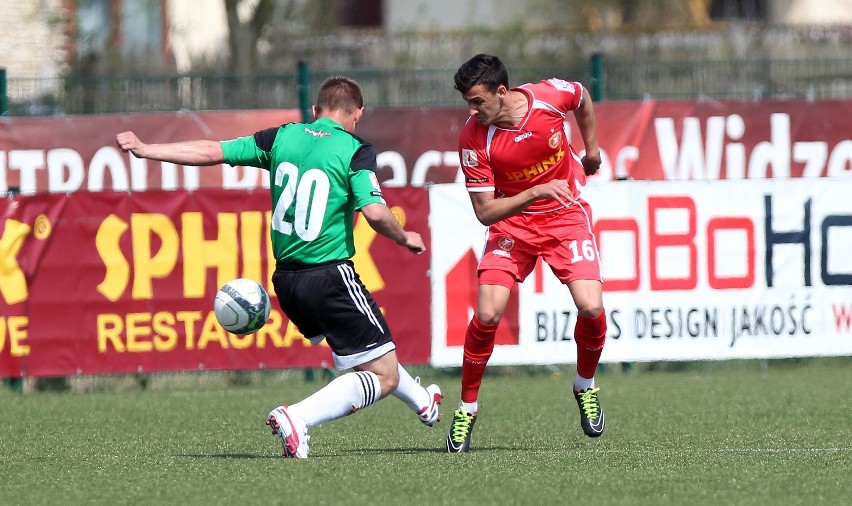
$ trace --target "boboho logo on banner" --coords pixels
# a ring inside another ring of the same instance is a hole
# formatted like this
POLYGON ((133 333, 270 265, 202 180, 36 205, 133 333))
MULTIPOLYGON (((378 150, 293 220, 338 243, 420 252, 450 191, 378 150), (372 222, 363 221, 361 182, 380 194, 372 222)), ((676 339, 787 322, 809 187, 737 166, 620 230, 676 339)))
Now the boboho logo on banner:
MULTIPOLYGON (((630 181, 589 185, 583 195, 592 205, 605 282, 604 302, 608 323, 607 342, 602 359, 609 362, 667 360, 769 358, 852 354, 852 193, 852 179, 819 178, 807 181, 740 180, 736 181, 647 182, 630 181)), ((434 185, 430 190, 431 227, 433 247, 432 270, 432 364, 440 366, 460 364, 464 332, 476 306, 475 295, 458 293, 475 284, 475 267, 485 241, 485 228, 475 220, 466 190, 462 185, 434 185)), ((568 363, 576 361, 573 331, 577 313, 567 289, 541 261, 518 292, 501 324, 501 332, 515 339, 498 340, 490 364, 537 364, 568 363)))

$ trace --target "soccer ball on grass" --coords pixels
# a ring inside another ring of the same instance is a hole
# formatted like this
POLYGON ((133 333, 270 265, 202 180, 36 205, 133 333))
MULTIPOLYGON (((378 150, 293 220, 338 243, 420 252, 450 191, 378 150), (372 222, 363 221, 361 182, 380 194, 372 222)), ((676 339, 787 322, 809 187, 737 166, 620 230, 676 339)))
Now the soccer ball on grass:
POLYGON ((271 305, 268 294, 262 286, 253 280, 245 278, 238 278, 227 283, 218 291, 214 300, 214 312, 219 323, 225 330, 238 335, 247 335, 258 331, 266 322, 269 316, 271 305))

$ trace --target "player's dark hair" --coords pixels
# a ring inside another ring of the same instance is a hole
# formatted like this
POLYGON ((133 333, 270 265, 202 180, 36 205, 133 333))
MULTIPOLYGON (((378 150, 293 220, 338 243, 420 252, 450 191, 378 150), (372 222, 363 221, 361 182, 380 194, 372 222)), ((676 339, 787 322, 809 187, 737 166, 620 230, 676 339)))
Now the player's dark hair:
POLYGON ((471 88, 477 85, 483 85, 489 92, 495 92, 501 84, 508 88, 508 72, 506 68, 497 56, 485 54, 477 54, 461 66, 454 76, 455 88, 463 94, 467 93, 471 88))
POLYGON ((353 79, 340 75, 327 78, 321 85, 316 104, 317 113, 333 111, 339 110, 349 114, 363 107, 363 97, 361 88, 353 79))

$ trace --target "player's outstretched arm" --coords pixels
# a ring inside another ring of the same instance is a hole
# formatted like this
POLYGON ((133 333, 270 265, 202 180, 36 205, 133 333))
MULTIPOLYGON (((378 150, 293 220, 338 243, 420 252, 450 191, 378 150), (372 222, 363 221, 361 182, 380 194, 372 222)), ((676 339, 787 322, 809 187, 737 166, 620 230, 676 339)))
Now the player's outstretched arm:
POLYGON ((144 158, 186 165, 202 166, 224 163, 224 155, 219 141, 199 140, 160 144, 145 144, 131 131, 116 134, 116 144, 125 152, 129 151, 139 158, 144 158))
POLYGON ((359 209, 372 228, 382 235, 405 247, 415 254, 420 254, 424 252, 426 248, 421 237, 418 233, 404 230, 402 226, 386 205, 379 203, 371 203, 359 209))

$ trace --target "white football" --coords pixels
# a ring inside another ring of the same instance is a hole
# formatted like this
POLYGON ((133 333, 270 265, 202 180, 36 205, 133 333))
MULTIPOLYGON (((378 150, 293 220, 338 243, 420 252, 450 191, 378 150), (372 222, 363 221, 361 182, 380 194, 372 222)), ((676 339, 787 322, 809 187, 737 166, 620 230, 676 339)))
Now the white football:
POLYGON ((238 278, 227 283, 218 291, 214 300, 214 310, 217 320, 224 329, 234 334, 243 335, 252 334, 264 326, 269 316, 271 305, 269 297, 265 289, 259 284, 253 280, 245 278, 238 278))

